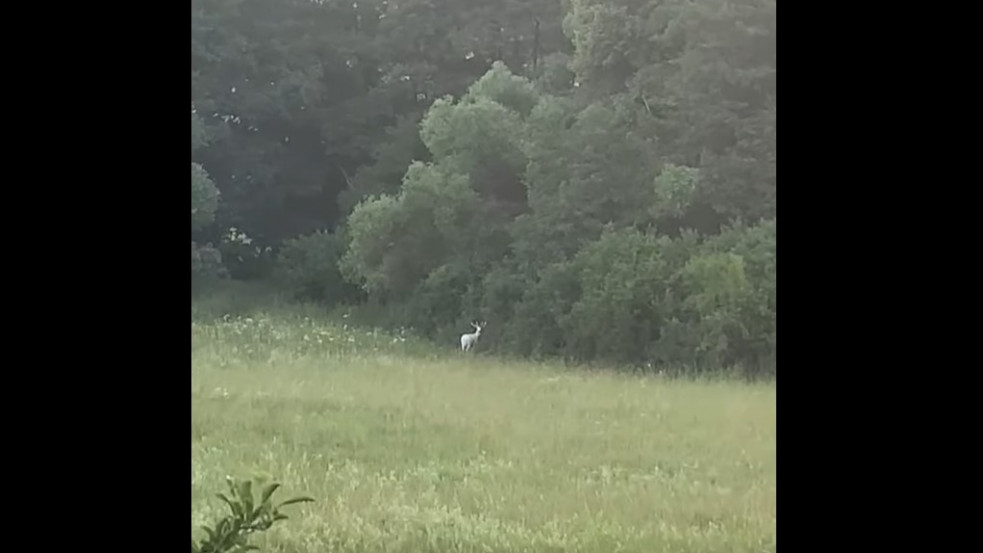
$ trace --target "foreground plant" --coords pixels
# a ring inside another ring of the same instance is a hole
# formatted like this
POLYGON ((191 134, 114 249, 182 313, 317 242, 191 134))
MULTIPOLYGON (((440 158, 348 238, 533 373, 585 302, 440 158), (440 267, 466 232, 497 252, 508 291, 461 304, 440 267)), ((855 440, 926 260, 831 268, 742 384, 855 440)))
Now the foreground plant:
POLYGON ((249 536, 254 533, 268 530, 274 523, 289 518, 278 509, 291 504, 315 501, 309 497, 295 497, 277 504, 271 502, 272 495, 281 484, 273 482, 264 488, 257 503, 254 498, 251 481, 227 478, 229 496, 221 493, 216 494, 229 508, 231 513, 222 518, 214 527, 205 526, 201 527, 207 534, 207 538, 199 543, 192 540, 191 553, 238 553, 260 549, 248 543, 249 536))

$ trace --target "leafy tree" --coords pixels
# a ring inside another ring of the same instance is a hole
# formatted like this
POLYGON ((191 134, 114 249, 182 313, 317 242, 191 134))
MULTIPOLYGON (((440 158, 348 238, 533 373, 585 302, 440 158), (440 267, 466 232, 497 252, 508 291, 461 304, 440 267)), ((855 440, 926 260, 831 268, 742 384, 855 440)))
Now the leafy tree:
POLYGON ((407 172, 403 188, 399 196, 382 196, 359 204, 349 219, 350 246, 342 264, 349 275, 362 282, 365 291, 401 297, 407 294, 455 252, 466 252, 473 239, 467 232, 459 232, 467 225, 474 225, 477 221, 472 215, 478 207, 478 199, 465 175, 448 174, 432 164, 414 163, 407 172))
POLYGON ((594 103, 579 111, 567 101, 547 98, 539 105, 530 118, 530 138, 524 147, 529 159, 525 178, 530 208, 512 227, 513 249, 520 263, 533 267, 570 258, 586 243, 598 238, 607 224, 619 228, 645 224, 649 218, 648 212, 654 201, 653 179, 656 161, 647 142, 632 134, 631 116, 615 106, 594 103))
POLYGON ((200 164, 192 162, 191 167, 191 208, 192 230, 198 230, 213 222, 215 213, 218 206, 219 192, 205 170, 200 164))
POLYGON ((361 168, 348 183, 348 187, 339 194, 339 205, 342 212, 346 214, 350 213, 358 203, 364 199, 385 194, 390 195, 397 195, 408 166, 415 161, 427 162, 431 160, 430 154, 420 137, 419 128, 419 116, 400 116, 396 123, 387 129, 387 137, 372 150, 372 161, 361 168))
MULTIPOLYGON (((219 191, 205 170, 199 163, 191 162, 191 228, 193 235, 213 222, 219 201, 219 191)), ((224 271, 220 253, 210 245, 200 246, 192 240, 191 247, 191 265, 192 275, 197 277, 222 275, 224 271)), ((191 122, 191 131, 192 153, 208 143, 208 134, 200 118, 192 111, 191 122)))
POLYGON ((639 133, 657 138, 663 155, 678 164, 699 168, 703 177, 692 209, 709 208, 714 213, 709 221, 704 213, 700 226, 709 229, 732 217, 758 218, 775 216, 775 84, 775 0, 662 0, 573 0, 563 26, 576 48, 571 64, 585 97, 593 99, 609 98, 622 101, 637 113, 639 133))
POLYGON ((663 167, 654 180, 654 187, 655 197, 650 212, 655 219, 673 218, 683 216, 691 205, 699 183, 699 170, 690 167, 680 166, 670 163, 663 167))

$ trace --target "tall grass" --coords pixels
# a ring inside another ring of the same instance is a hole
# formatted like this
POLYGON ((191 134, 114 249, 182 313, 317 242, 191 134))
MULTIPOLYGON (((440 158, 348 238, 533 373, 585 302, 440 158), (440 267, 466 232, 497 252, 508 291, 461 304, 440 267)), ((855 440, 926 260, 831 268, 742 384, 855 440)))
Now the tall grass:
POLYGON ((253 308, 243 315, 219 317, 214 309, 197 309, 192 326, 192 528, 215 517, 223 508, 211 494, 222 487, 225 476, 273 475, 288 493, 314 496, 318 503, 298 507, 289 521, 256 541, 264 550, 286 552, 669 552, 752 552, 775 551, 775 386, 726 382, 700 382, 563 370, 548 365, 498 361, 479 355, 464 356, 448 345, 446 353, 405 333, 390 334, 348 326, 343 318, 331 322, 314 311, 282 307, 269 312, 253 308))

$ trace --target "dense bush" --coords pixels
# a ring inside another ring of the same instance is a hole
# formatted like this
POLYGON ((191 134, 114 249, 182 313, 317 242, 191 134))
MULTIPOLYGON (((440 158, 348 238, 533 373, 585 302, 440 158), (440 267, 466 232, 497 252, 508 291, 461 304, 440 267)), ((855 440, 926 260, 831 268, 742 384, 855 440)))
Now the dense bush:
POLYGON ((193 281, 220 278, 228 275, 222 262, 221 253, 215 248, 208 244, 200 246, 193 242, 191 244, 191 269, 193 281))
POLYGON ((319 231, 311 234, 286 241, 278 253, 276 271, 277 281, 282 284, 284 291, 299 299, 335 303, 343 302, 357 298, 359 289, 345 280, 339 267, 339 260, 345 249, 346 244, 342 235, 319 231))
POLYGON ((524 355, 547 354, 582 361, 600 360, 631 366, 688 366, 695 370, 741 365, 748 373, 774 370, 775 326, 775 224, 771 221, 755 226, 735 226, 722 235, 702 239, 689 231, 674 239, 629 228, 605 231, 598 240, 588 243, 570 260, 549 265, 527 282, 518 273, 496 272, 484 280, 485 312, 496 316, 502 329, 491 342, 503 350, 524 355))
POLYGON ((216 247, 222 255, 224 265, 231 278, 243 280, 255 280, 269 278, 274 274, 276 259, 276 254, 271 246, 258 244, 254 239, 243 231, 233 226, 221 235, 216 247))

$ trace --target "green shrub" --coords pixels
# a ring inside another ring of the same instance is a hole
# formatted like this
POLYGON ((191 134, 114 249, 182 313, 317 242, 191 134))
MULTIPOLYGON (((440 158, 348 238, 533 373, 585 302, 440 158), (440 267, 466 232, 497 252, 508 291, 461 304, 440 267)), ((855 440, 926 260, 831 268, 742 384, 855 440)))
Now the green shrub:
MULTIPOLYGON (((605 362, 622 366, 670 368, 688 367, 689 372, 735 368, 749 376, 774 372, 775 332, 775 227, 773 221, 751 226, 734 225, 718 235, 701 239, 693 232, 682 232, 676 239, 630 228, 605 230, 598 239, 585 243, 570 261, 552 263, 530 278, 517 270, 490 272, 483 283, 483 309, 501 330, 486 344, 501 352, 538 356, 558 356, 578 362, 605 362)), ((448 305, 463 292, 445 285, 448 305)), ((443 313, 443 318, 454 318, 452 313, 443 313)))
POLYGON ((271 497, 281 484, 272 483, 263 488, 258 501, 253 494, 252 481, 240 481, 228 478, 229 496, 220 493, 216 495, 229 507, 230 513, 218 521, 213 527, 202 526, 208 537, 198 543, 192 539, 191 553, 239 553, 259 548, 248 543, 249 535, 267 530, 275 523, 289 518, 280 512, 280 508, 291 504, 315 501, 308 497, 297 497, 275 504, 271 502, 271 497))
POLYGON ((671 302, 666 301, 673 273, 687 252, 674 255, 681 245, 666 237, 658 237, 642 233, 632 228, 619 231, 606 232, 598 240, 588 244, 575 256, 574 263, 582 292, 561 324, 570 343, 569 350, 575 358, 583 360, 599 359, 619 364, 642 364, 648 361, 648 345, 658 338, 660 328, 672 307, 671 302))
POLYGON ((223 262, 231 278, 239 280, 256 280, 271 277, 275 264, 275 254, 272 247, 259 245, 244 231, 235 227, 230 227, 222 236, 217 246, 222 256, 223 262))
POLYGON ((220 252, 210 244, 199 245, 192 241, 191 246, 191 264, 192 282, 193 286, 205 281, 212 281, 226 276, 227 273, 222 262, 222 257, 220 252))
POLYGON ((322 302, 337 303, 355 298, 359 293, 359 289, 345 280, 339 268, 339 260, 344 251, 346 244, 342 235, 319 231, 309 235, 303 236, 286 241, 279 252, 275 274, 283 289, 298 299, 322 302))

